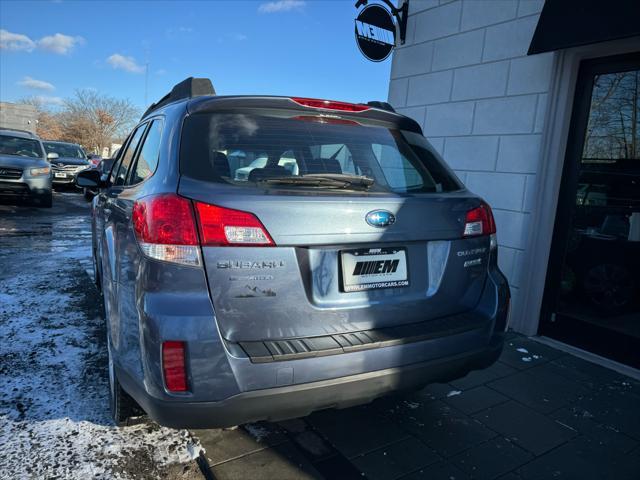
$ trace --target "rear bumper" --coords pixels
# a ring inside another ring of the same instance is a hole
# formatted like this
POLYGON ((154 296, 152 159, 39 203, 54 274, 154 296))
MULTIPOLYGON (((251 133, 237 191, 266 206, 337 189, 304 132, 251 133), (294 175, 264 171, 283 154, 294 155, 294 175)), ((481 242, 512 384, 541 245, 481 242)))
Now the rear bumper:
POLYGON ((414 389, 436 382, 445 382, 464 376, 470 371, 488 367, 496 361, 502 350, 504 333, 493 334, 486 348, 433 360, 322 381, 244 392, 217 402, 188 402, 159 400, 147 394, 125 371, 117 370, 118 378, 125 389, 133 396, 152 419, 162 425, 175 428, 215 428, 232 426, 260 420, 272 421, 305 416, 314 411, 329 408, 343 408, 365 403, 395 391, 414 389))

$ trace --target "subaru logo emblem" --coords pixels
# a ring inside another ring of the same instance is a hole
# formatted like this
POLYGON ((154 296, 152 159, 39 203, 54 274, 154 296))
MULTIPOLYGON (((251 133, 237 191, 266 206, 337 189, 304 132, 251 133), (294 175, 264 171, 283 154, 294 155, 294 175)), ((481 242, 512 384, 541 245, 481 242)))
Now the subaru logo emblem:
POLYGON ((368 213, 365 218, 366 222, 370 225, 374 227, 386 227, 394 224, 396 219, 394 214, 386 210, 375 210, 368 213))

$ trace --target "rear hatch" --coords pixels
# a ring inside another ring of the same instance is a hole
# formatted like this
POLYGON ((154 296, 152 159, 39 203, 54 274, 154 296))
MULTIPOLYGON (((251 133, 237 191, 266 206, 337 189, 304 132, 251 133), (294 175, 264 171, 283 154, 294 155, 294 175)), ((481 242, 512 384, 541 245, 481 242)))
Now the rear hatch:
POLYGON ((186 118, 182 132, 179 194, 194 201, 199 222, 203 258, 219 329, 224 338, 233 342, 307 337, 384 328, 426 321, 471 310, 478 302, 486 277, 491 224, 483 214, 491 215, 479 199, 466 191, 420 134, 418 126, 408 126, 404 117, 387 114, 385 119, 368 120, 369 112, 320 111, 289 108, 226 112, 201 111, 186 118), (244 175, 234 175, 239 168, 244 175))

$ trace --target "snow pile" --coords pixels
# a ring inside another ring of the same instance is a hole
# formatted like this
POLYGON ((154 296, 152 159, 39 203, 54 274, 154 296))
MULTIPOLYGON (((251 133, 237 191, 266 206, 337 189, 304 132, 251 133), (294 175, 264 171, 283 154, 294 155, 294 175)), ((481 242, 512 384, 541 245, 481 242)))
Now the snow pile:
POLYGON ((104 321, 101 317, 100 299, 87 276, 76 259, 88 253, 86 237, 72 241, 52 242, 50 238, 4 238, 0 250, 0 325, 3 340, 0 347, 0 478, 163 478, 169 466, 190 461, 198 455, 201 449, 197 441, 186 431, 178 431, 147 424, 119 429, 112 424, 109 414, 107 366, 104 321))

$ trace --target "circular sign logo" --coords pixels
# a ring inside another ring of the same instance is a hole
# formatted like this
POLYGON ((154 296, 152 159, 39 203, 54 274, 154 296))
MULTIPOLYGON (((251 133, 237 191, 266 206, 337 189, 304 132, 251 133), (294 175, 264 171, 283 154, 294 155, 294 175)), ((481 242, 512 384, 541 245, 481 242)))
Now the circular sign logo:
POLYGON ((387 9, 380 5, 376 4, 372 4, 365 7, 359 14, 355 21, 355 33, 356 41, 360 50, 365 57, 372 61, 379 62, 385 60, 390 54, 395 46, 396 28, 391 14, 387 9))

